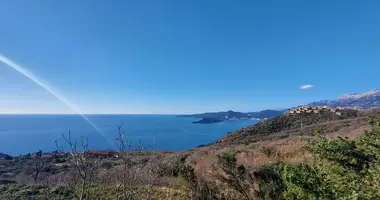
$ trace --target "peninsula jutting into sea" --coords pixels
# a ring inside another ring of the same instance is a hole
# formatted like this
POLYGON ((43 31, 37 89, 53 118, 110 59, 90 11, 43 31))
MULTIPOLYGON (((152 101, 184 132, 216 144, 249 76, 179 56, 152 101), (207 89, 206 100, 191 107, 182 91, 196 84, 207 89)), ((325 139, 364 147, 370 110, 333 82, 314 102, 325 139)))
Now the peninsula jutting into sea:
POLYGON ((234 120, 247 120, 251 119, 256 120, 261 120, 273 117, 280 115, 286 111, 284 110, 264 110, 257 112, 238 112, 230 110, 229 111, 219 112, 212 112, 197 114, 182 115, 178 115, 178 117, 184 117, 199 118, 201 119, 193 122, 194 123, 217 123, 225 121, 234 120))

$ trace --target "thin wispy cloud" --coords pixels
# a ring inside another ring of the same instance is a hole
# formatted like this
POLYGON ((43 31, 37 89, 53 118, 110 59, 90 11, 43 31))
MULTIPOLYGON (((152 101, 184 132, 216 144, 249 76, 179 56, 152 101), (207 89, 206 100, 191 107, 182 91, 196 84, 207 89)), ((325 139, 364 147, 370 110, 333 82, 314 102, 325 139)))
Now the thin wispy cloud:
POLYGON ((314 86, 312 85, 304 85, 300 86, 300 89, 303 90, 308 90, 314 88, 314 86))

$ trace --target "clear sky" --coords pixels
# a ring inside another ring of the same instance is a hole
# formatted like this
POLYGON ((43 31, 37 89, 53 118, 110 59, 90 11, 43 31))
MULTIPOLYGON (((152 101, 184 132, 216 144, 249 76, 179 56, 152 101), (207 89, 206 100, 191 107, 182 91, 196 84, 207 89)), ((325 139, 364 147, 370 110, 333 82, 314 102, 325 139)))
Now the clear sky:
MULTIPOLYGON (((333 99, 344 93, 364 92, 380 86, 380 0, 340 0, 298 1, 288 0, 266 1, 176 0, 169 1, 121 0, 68 0, 62 1, 40 0, 1 0, 0 5, 0 53, 13 60, 47 82, 76 105, 85 113, 192 113, 223 110, 252 111, 271 108, 284 108, 323 99, 333 99)), ((70 109, 41 87, 4 64, 0 62, 0 113, 73 113, 70 109)))

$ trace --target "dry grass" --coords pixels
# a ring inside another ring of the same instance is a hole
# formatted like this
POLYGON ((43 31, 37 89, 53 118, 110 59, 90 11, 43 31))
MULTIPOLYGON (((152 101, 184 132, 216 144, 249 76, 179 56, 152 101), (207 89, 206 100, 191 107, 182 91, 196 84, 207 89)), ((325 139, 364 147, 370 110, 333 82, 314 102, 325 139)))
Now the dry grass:
POLYGON ((187 195, 185 191, 183 189, 177 188, 161 187, 157 187, 159 188, 155 188, 154 193, 154 199, 161 200, 180 200, 187 199, 187 195))
POLYGON ((370 128, 370 126, 369 125, 366 125, 352 129, 348 128, 344 128, 336 132, 329 134, 329 137, 335 137, 339 136, 348 138, 349 139, 354 139, 358 137, 362 133, 366 130, 369 130, 370 128))
POLYGON ((255 169, 264 164, 281 162, 288 163, 298 163, 303 162, 308 164, 310 157, 302 148, 306 142, 304 138, 295 137, 291 138, 269 141, 259 142, 254 149, 249 149, 248 151, 244 151, 238 154, 238 162, 242 164, 246 165, 255 169))
MULTIPOLYGON (((218 155, 226 151, 233 150, 237 152, 237 163, 254 170, 258 169, 261 165, 281 162, 289 164, 306 163, 312 163, 311 155, 303 149, 308 140, 313 139, 313 128, 319 128, 330 137, 334 137, 341 136, 353 139, 359 136, 364 130, 369 129, 367 119, 362 117, 354 119, 347 119, 336 121, 329 121, 317 124, 308 125, 303 127, 302 132, 298 129, 291 129, 266 135, 246 135, 246 138, 237 143, 216 143, 209 146, 202 147, 187 151, 176 152, 160 151, 144 151, 132 153, 128 156, 128 167, 130 179, 139 179, 131 185, 136 185, 153 184, 155 196, 159 199, 184 199, 186 195, 181 186, 181 179, 178 174, 171 174, 172 170, 178 172, 178 160, 183 164, 193 166, 197 174, 207 181, 216 183, 220 186, 216 177, 222 173, 218 165, 218 155), (152 175, 152 171, 158 173, 152 175), (250 136, 252 140, 248 140, 250 136)), ((111 166, 101 170, 99 176, 99 182, 106 183, 110 185, 116 185, 120 183, 121 160, 114 158, 108 158, 102 161, 107 163, 111 166)), ((65 175, 69 172, 70 168, 63 168, 64 164, 57 164, 53 166, 62 168, 62 172, 49 176, 52 178, 69 177, 65 175)), ((18 183, 30 183, 29 176, 21 173, 14 177, 18 183)), ((51 182, 65 183, 65 179, 51 182)), ((5 166, 6 162, 0 163, 0 167, 5 166)), ((228 186, 223 189, 229 190, 228 186)))
MULTIPOLYGON (((211 177, 212 174, 216 172, 215 165, 217 162, 217 155, 225 151, 233 149, 238 152, 237 157, 237 162, 248 167, 255 169, 264 164, 281 162, 289 164, 304 163, 308 163, 312 162, 312 156, 303 149, 308 140, 313 139, 313 136, 290 136, 290 137, 279 139, 268 138, 268 140, 263 140, 248 144, 244 144, 227 146, 215 145, 208 147, 197 148, 187 159, 187 163, 193 165, 197 172, 205 176, 211 177)), ((357 137, 370 126, 357 123, 351 123, 350 125, 342 128, 337 131, 328 134, 329 137, 335 137, 340 136, 350 138, 352 139, 357 137)))
MULTIPOLYGON (((303 126, 303 128, 293 128, 285 129, 284 131, 261 135, 249 134, 243 134, 241 140, 233 142, 217 142, 210 145, 194 149, 186 160, 186 163, 194 166, 197 172, 206 176, 216 173, 215 165, 217 162, 217 155, 221 153, 232 149, 238 152, 237 159, 237 163, 256 169, 261 165, 271 163, 283 162, 288 164, 305 163, 310 163, 312 159, 310 155, 302 148, 308 140, 312 139, 314 129, 320 130, 329 137, 335 137, 340 136, 352 139, 358 137, 364 130, 369 128, 367 115, 380 115, 380 109, 373 110, 359 112, 357 118, 330 119, 320 119, 321 123, 313 123, 303 126)), ((251 127, 246 127, 234 133, 248 133, 247 131, 251 129, 256 131, 258 124, 251 127)), ((226 139, 234 134, 222 138, 226 139)), ((268 127, 276 124, 271 123, 268 127)), ((271 128, 266 129, 271 130, 271 128)))

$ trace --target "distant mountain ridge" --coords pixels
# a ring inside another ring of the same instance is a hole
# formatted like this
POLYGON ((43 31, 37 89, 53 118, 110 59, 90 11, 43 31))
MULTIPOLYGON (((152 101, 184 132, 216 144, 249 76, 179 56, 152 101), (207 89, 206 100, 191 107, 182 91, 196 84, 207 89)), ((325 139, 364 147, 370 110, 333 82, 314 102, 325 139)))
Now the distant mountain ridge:
MULTIPOLYGON (((310 103, 307 105, 316 106, 326 106, 332 108, 342 107, 358 109, 363 109, 380 108, 380 89, 374 89, 367 92, 362 93, 346 94, 342 95, 335 100, 323 100, 315 102, 310 103)), ((282 110, 264 110, 257 112, 237 112, 232 110, 219 112, 210 112, 198 114, 178 115, 178 117, 188 117, 201 118, 202 120, 196 122, 199 123, 214 123, 218 122, 222 120, 233 120, 256 119, 261 119, 272 118, 280 115, 284 113, 287 109, 282 110)))
POLYGON ((375 89, 368 92, 362 93, 346 94, 339 97, 335 100, 323 100, 315 102, 310 103, 309 105, 318 106, 326 106, 334 108, 339 107, 347 107, 359 109, 363 109, 380 108, 380 89, 375 89))

